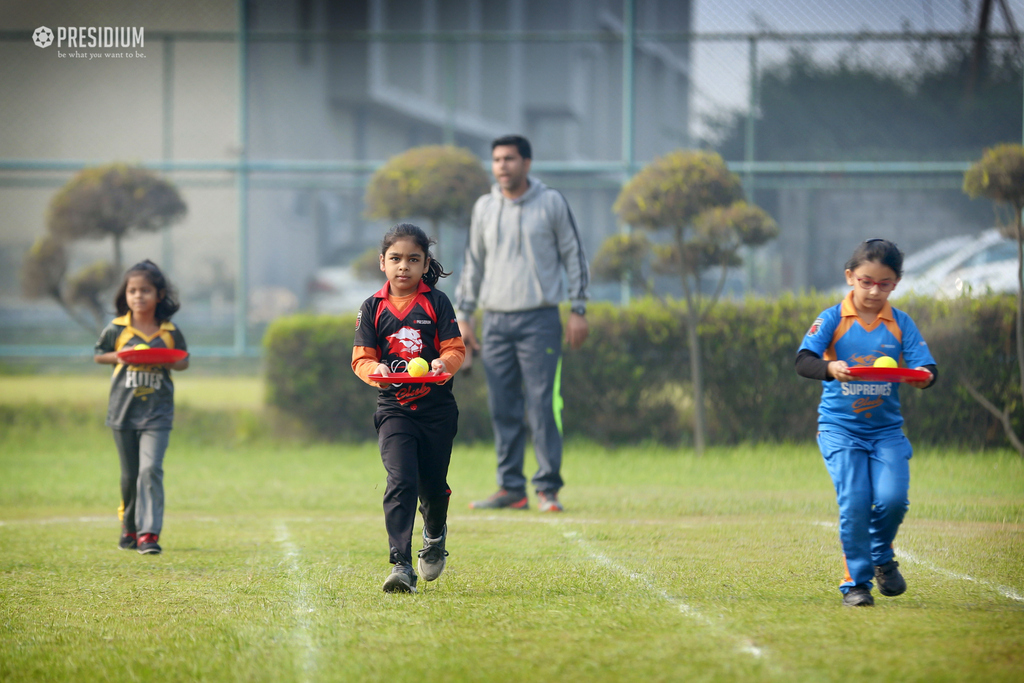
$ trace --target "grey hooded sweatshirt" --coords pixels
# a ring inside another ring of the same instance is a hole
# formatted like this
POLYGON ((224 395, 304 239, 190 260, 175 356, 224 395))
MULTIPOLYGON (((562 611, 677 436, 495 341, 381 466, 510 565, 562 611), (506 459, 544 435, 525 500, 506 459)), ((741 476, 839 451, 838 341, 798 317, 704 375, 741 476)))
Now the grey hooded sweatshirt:
POLYGON ((513 201, 503 195, 498 184, 493 185, 490 194, 481 196, 474 206, 463 271, 456 291, 455 306, 460 319, 467 319, 478 309, 503 312, 525 311, 558 305, 566 296, 562 275, 563 268, 568 280, 568 297, 573 306, 582 305, 588 300, 589 268, 577 225, 565 197, 533 177, 528 177, 529 189, 513 201))

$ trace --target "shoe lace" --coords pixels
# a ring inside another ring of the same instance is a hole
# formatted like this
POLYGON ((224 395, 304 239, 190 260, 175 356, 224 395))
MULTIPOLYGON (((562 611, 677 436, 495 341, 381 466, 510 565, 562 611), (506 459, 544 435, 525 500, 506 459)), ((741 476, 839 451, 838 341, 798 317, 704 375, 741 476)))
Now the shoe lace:
POLYGON ((158 535, 151 533, 141 534, 138 538, 139 543, 156 543, 158 539, 158 535))
POLYGON ((434 563, 449 555, 448 551, 446 550, 439 544, 429 544, 420 550, 418 552, 418 557, 423 559, 429 563, 434 563))

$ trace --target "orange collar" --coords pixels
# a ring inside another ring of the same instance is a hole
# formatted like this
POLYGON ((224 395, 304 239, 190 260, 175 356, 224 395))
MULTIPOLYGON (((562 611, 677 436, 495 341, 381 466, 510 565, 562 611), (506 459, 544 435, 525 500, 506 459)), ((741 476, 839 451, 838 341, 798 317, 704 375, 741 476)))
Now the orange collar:
MULTIPOLYGON (((851 316, 858 317, 856 309, 853 303, 853 291, 851 290, 843 300, 841 306, 841 316, 846 317, 851 316)), ((887 300, 877 317, 887 321, 894 322, 894 317, 892 307, 887 300)))

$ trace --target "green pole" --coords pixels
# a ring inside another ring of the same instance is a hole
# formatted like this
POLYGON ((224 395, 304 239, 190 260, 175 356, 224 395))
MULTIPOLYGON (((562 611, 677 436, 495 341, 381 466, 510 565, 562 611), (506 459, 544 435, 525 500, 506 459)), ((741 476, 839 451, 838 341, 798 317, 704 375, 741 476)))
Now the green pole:
POLYGON ((632 175, 634 162, 634 100, 635 96, 634 79, 635 67, 634 63, 635 43, 635 0, 624 0, 623 9, 623 96, 622 129, 622 158, 626 171, 627 178, 632 175))
MULTIPOLYGON (((162 151, 162 157, 164 161, 170 161, 173 157, 173 131, 174 89, 173 85, 174 75, 174 39, 171 35, 163 40, 163 74, 162 151)), ((161 266, 164 272, 169 274, 173 279, 173 246, 170 233, 171 227, 167 226, 162 230, 161 255, 161 266)))
MULTIPOLYGON (((634 145, 635 135, 634 122, 635 90, 634 84, 635 66, 634 62, 635 48, 635 0, 623 0, 623 63, 622 157, 625 174, 624 184, 634 173, 635 154, 634 145)), ((629 275, 623 277, 620 286, 620 297, 621 305, 625 306, 629 304, 631 299, 629 275)), ((622 234, 628 235, 630 231, 629 225, 622 225, 622 234)))
POLYGON ((237 263, 236 271, 235 302, 234 350, 236 356, 244 356, 247 346, 248 286, 248 119, 247 58, 247 27, 246 0, 238 0, 239 35, 238 39, 239 79, 239 114, 238 131, 239 156, 236 180, 237 186, 238 208, 237 263))
POLYGON ((747 198, 750 203, 754 203, 754 176, 752 168, 755 155, 755 117, 758 104, 758 45, 756 36, 751 36, 749 40, 749 76, 750 80, 748 110, 745 134, 746 190, 747 198))
POLYGON ((445 56, 444 85, 445 115, 443 134, 443 141, 445 145, 455 145, 455 137, 456 87, 456 46, 454 42, 449 41, 444 44, 445 56))

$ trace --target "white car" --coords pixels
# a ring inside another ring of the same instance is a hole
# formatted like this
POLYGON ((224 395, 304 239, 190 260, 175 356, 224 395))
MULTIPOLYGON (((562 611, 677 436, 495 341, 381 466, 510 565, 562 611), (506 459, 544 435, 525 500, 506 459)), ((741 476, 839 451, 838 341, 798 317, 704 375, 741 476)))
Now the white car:
POLYGON ((931 270, 965 248, 973 241, 977 239, 977 235, 960 235, 943 239, 924 249, 905 256, 903 263, 903 273, 899 284, 890 298, 895 298, 912 293, 933 294, 938 283, 925 276, 931 270))
POLYGON ((1015 293, 1018 289, 1018 246, 1016 240, 1005 238, 987 245, 962 261, 956 269, 948 273, 941 284, 939 294, 950 297, 980 295, 988 293, 1015 293))
POLYGON ((931 248, 952 249, 946 257, 930 258, 925 250, 905 258, 904 275, 891 298, 896 298, 912 293, 934 296, 956 297, 966 292, 985 293, 990 286, 993 291, 1015 291, 1015 287, 1009 290, 1002 272, 1008 266, 1014 270, 1012 281, 1016 281, 1016 242, 1002 236, 998 229, 988 229, 974 238, 952 238, 937 243, 931 248), (928 265, 921 271, 921 264, 928 265))

